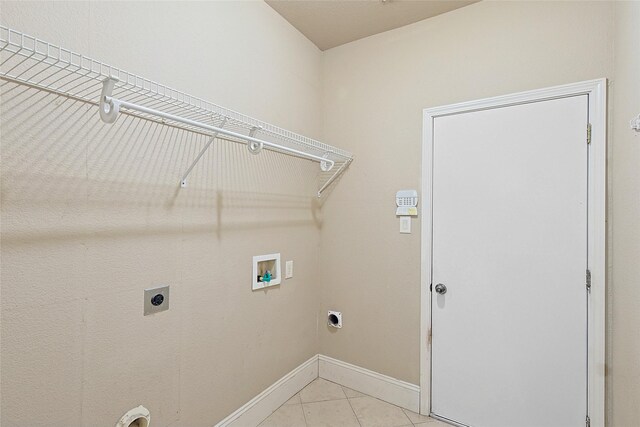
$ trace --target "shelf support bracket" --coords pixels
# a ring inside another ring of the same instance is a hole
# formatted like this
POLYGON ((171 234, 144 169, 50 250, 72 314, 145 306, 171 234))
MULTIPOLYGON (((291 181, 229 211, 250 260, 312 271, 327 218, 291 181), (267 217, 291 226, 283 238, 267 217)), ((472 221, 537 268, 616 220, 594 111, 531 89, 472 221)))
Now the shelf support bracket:
MULTIPOLYGON (((187 187, 187 179, 193 169, 202 157, 212 144, 217 136, 219 132, 214 132, 209 140, 206 144, 201 150, 195 159, 189 167, 183 176, 180 183, 180 187, 183 188, 187 187)), ((219 126, 222 129, 225 125, 229 117, 225 117, 219 126)))
MULTIPOLYGON (((257 141, 247 140, 247 147, 250 153, 256 155, 260 153, 262 151, 263 147, 263 143, 257 141)), ((256 126, 252 127, 249 133, 249 137, 251 138, 255 138, 256 132, 262 129, 262 127, 260 126, 256 126)))
POLYGON ((120 102, 112 98, 113 90, 118 79, 114 77, 110 77, 103 80, 103 87, 101 93, 99 105, 99 111, 101 119, 106 123, 114 123, 120 110, 120 102))
POLYGON ((182 117, 148 107, 112 97, 111 93, 115 85, 116 79, 111 77, 104 80, 100 103, 100 115, 103 121, 107 123, 113 123, 121 109, 137 111, 148 115, 152 115, 161 118, 162 124, 167 120, 205 129, 213 133, 215 138, 219 134, 246 141, 248 150, 253 154, 258 154, 266 147, 272 150, 284 152, 288 154, 320 162, 320 167, 323 172, 327 172, 333 168, 335 161, 329 158, 330 152, 325 152, 324 157, 297 149, 261 139, 255 137, 256 132, 264 128, 260 126, 254 126, 250 129, 249 134, 244 134, 199 122, 194 120, 182 117))
POLYGON ((324 184, 318 191, 317 193, 317 197, 320 198, 321 197, 324 190, 326 190, 333 181, 348 167, 353 160, 353 158, 350 158, 342 164, 336 171, 324 184))
POLYGON ((320 161, 320 167, 321 171, 326 172, 330 171, 332 168, 334 164, 334 162, 329 159, 330 153, 331 152, 326 152, 322 157, 322 158, 327 160, 320 161))

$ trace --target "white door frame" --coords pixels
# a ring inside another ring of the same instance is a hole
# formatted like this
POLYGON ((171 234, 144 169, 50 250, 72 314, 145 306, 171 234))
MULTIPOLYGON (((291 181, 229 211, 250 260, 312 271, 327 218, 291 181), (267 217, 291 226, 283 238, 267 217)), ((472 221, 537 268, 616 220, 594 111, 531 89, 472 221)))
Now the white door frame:
POLYGON ((430 414, 431 378, 431 296, 430 288, 432 273, 432 184, 433 122, 436 117, 460 113, 586 94, 589 100, 588 114, 591 127, 591 142, 588 155, 588 251, 587 264, 591 274, 591 289, 588 305, 588 411, 592 427, 605 427, 605 305, 606 249, 606 99, 607 83, 606 78, 588 81, 479 100, 426 109, 423 115, 422 186, 423 212, 421 226, 421 317, 420 362, 420 412, 426 415, 430 414))

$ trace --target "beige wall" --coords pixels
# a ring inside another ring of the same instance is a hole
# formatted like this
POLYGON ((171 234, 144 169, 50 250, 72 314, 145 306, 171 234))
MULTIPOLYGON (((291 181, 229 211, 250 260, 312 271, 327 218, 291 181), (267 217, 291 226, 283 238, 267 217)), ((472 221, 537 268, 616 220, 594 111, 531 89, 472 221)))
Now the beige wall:
MULTIPOLYGON (((2 426, 111 426, 129 409, 143 403, 150 409, 154 426, 211 426, 318 351, 316 316, 319 296, 317 277, 319 230, 311 210, 318 164, 269 153, 252 157, 244 147, 221 142, 203 159, 186 190, 177 191, 178 180, 205 140, 121 116, 113 127, 100 122, 95 109, 41 92, 2 84, 2 426), (251 256, 274 252, 295 261, 295 277, 270 291, 251 292, 251 256), (170 311, 153 316, 142 317, 143 288, 171 284, 170 311)), ((313 137, 320 137, 320 51, 263 2, 102 2, 44 3, 3 2, 1 23, 201 97, 313 137)))
POLYGON ((343 311, 345 327, 339 331, 320 327, 320 352, 415 384, 419 384, 420 242, 419 219, 413 219, 413 235, 399 235, 394 202, 395 190, 420 187, 422 108, 603 77, 609 78, 614 97, 610 165, 611 196, 609 213, 613 227, 609 263, 613 265, 608 322, 614 357, 609 350, 610 386, 608 406, 610 426, 632 426, 638 418, 639 338, 638 292, 636 284, 639 280, 638 190, 640 186, 638 136, 628 131, 628 120, 640 111, 638 84, 638 4, 615 4, 611 2, 482 2, 431 19, 326 51, 323 56, 324 138, 355 153, 356 159, 323 208, 324 220, 321 238, 322 315, 329 308, 343 311), (614 74, 614 30, 617 42, 614 74), (619 22, 614 26, 616 8, 619 22))
POLYGON ((317 351, 415 384, 419 381, 420 226, 414 218, 412 235, 399 235, 393 197, 398 188, 420 188, 421 116, 422 108, 605 76, 611 80, 610 191, 610 251, 608 381, 609 426, 631 426, 638 418, 639 381, 638 290, 638 193, 640 189, 638 135, 628 130, 628 120, 639 111, 638 4, 594 2, 484 2, 322 53, 262 2, 165 3, 0 3, 0 22, 248 114, 353 151, 357 158, 325 203, 320 216, 310 202, 317 166, 279 156, 248 156, 242 147, 219 145, 204 160, 186 191, 176 191, 176 182, 203 141, 184 134, 170 134, 146 123, 119 119, 118 126, 102 125, 91 108, 33 91, 3 86, 0 128, 2 135, 2 425, 112 425, 124 411, 141 403, 151 408, 154 426, 212 425, 317 351), (296 262, 294 279, 266 293, 248 291, 250 256, 274 251, 296 262), (171 309, 160 316, 140 316, 143 288, 171 283, 171 309), (345 327, 338 332, 323 325, 327 309, 343 310, 345 327), (284 309, 290 326, 279 326, 284 309))
POLYGON ((610 247, 609 256, 610 276, 608 298, 609 321, 608 330, 608 404, 610 427, 638 425, 640 418, 640 310, 640 210, 640 133, 630 130, 629 121, 640 113, 640 2, 617 2, 615 12, 615 77, 612 81, 610 103, 612 112, 610 121, 611 129, 609 167, 609 180, 610 194, 609 203, 610 247))

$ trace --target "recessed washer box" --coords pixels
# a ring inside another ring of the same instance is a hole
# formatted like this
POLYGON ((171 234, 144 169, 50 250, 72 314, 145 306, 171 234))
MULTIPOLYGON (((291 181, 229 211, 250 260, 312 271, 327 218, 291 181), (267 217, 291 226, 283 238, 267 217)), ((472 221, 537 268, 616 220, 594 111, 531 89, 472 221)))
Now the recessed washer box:
POLYGON ((274 253, 276 254, 262 255, 253 257, 253 267, 252 290, 257 290, 266 288, 272 286, 280 285, 281 281, 281 276, 280 253, 274 253))

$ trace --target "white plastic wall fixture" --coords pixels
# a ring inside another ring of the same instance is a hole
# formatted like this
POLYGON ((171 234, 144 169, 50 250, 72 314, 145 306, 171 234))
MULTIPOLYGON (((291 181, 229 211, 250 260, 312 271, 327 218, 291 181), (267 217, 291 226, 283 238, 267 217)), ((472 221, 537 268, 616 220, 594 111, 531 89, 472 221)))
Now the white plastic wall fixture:
POLYGON ((149 427, 150 423, 150 411, 141 405, 137 407, 132 409, 125 413, 115 426, 116 427, 149 427), (137 424, 132 424, 135 422, 137 424))
POLYGON ((640 132, 640 113, 638 116, 633 118, 630 122, 630 127, 631 129, 637 131, 635 132, 640 132))
POLYGON ((106 100, 111 97, 113 90, 118 79, 111 77, 103 80, 103 87, 101 93, 99 105, 99 113, 101 118, 104 122, 109 124, 114 123, 117 117, 120 110, 120 106, 119 102, 110 101, 106 100))
POLYGON ((253 258, 252 290, 258 290, 273 286, 280 285, 281 281, 281 270, 280 253, 274 253, 274 254, 255 256, 253 258), (262 267, 265 263, 270 263, 273 265, 269 268, 272 278, 268 281, 262 281, 258 279, 264 272, 262 267))
POLYGON ((328 313, 328 325, 331 327, 338 328, 342 328, 342 313, 337 311, 333 311, 329 310, 328 313))

